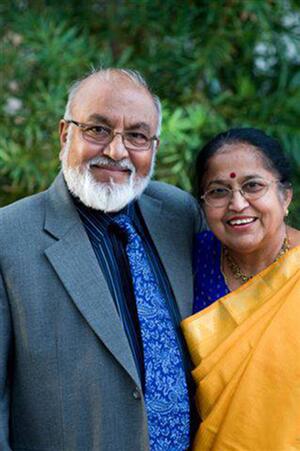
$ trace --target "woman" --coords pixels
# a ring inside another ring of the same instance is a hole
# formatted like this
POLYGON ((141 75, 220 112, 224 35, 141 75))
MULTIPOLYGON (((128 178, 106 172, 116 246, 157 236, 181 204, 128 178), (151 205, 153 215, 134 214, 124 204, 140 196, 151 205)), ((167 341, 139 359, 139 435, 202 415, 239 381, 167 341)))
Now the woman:
POLYGON ((210 232, 202 232, 197 238, 195 266, 196 273, 194 315, 184 320, 182 326, 195 367, 193 373, 197 386, 196 399, 202 422, 196 436, 194 450, 282 451, 300 449, 300 231, 286 225, 285 220, 292 197, 289 167, 278 142, 256 129, 245 128, 230 130, 217 136, 200 151, 196 165, 200 195, 210 232))

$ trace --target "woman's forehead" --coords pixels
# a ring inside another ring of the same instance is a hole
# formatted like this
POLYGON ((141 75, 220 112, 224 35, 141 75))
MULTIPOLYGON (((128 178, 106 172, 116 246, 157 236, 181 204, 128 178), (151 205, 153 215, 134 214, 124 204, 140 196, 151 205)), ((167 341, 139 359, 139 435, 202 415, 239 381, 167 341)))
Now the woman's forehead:
POLYGON ((207 180, 212 177, 220 177, 231 180, 256 174, 261 175, 272 175, 273 173, 268 164, 263 154, 255 147, 249 144, 243 143, 235 143, 233 144, 226 144, 215 154, 209 159, 206 173, 204 179, 207 180))

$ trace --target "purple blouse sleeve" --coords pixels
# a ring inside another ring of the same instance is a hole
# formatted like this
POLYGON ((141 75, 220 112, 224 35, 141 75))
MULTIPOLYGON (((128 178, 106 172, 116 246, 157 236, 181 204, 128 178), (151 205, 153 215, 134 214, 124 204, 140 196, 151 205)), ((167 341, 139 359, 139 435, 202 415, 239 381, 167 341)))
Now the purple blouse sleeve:
POLYGON ((225 282, 224 277, 221 271, 221 244, 211 231, 205 231, 196 235, 193 261, 194 271, 194 297, 193 314, 205 308, 221 297, 230 292, 225 282))

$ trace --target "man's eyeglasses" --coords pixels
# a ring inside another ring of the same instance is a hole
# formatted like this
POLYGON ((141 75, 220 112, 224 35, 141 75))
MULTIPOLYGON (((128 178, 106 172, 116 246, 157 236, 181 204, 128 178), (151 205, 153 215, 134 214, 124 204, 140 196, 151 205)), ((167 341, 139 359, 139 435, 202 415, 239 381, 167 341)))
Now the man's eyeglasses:
POLYGON ((281 183, 277 180, 267 181, 258 179, 260 180, 251 180, 244 182, 240 188, 236 189, 228 188, 229 187, 218 186, 207 191, 200 197, 208 206, 212 207, 219 208, 227 206, 230 202, 233 196, 234 192, 239 192, 246 200, 251 201, 256 200, 264 196, 268 191, 270 186, 274 183, 281 183))
POLYGON ((139 152, 144 151, 148 151, 151 147, 153 143, 158 141, 158 138, 155 136, 149 137, 140 131, 136 131, 114 132, 111 128, 101 125, 84 124, 73 120, 65 120, 66 123, 71 123, 80 128, 84 140, 93 144, 97 144, 104 148, 110 144, 113 140, 116 135, 121 135, 123 144, 128 151, 139 152))

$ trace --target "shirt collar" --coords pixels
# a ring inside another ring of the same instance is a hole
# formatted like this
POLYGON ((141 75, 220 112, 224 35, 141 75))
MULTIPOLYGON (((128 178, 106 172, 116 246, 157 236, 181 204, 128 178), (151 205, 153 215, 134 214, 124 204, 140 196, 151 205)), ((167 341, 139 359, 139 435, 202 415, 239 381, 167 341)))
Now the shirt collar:
POLYGON ((88 207, 81 202, 78 198, 72 195, 72 199, 76 207, 79 212, 83 212, 86 216, 95 218, 103 224, 101 225, 106 225, 106 227, 111 224, 114 218, 122 214, 129 216, 132 220, 134 222, 137 205, 137 201, 133 201, 124 207, 124 208, 117 212, 112 212, 108 213, 88 207))

